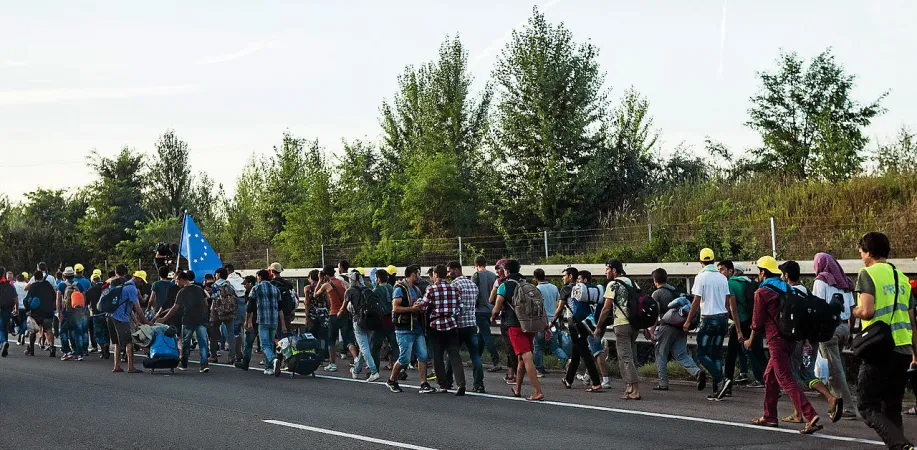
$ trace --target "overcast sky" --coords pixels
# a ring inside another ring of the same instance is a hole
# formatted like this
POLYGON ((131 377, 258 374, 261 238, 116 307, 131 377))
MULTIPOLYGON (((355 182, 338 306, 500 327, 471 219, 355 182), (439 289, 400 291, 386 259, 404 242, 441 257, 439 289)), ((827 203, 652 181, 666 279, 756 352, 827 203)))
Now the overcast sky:
POLYGON ((578 40, 590 40, 601 49, 599 59, 615 99, 630 85, 648 97, 666 150, 684 142, 699 151, 707 134, 737 150, 758 144, 756 135, 742 125, 747 118, 748 98, 757 90, 755 71, 772 68, 780 48, 794 50, 808 58, 830 46, 847 69, 858 76, 857 99, 868 102, 889 88, 888 113, 873 122, 868 134, 873 139, 889 139, 902 124, 917 128, 917 33, 913 29, 917 8, 914 0, 850 1, 705 1, 531 0, 399 1, 143 2, 99 1, 2 2, 0 20, 0 192, 17 201, 34 188, 68 188, 87 184, 94 177, 83 165, 91 148, 110 156, 126 146, 148 153, 159 135, 171 127, 191 146, 191 164, 231 190, 250 155, 270 152, 287 129, 299 137, 317 138, 333 153, 341 150, 341 138, 379 140, 379 105, 396 91, 396 77, 406 65, 433 60, 445 35, 458 32, 468 50, 476 82, 484 83, 511 29, 522 26, 536 3, 551 22, 564 22, 578 40))

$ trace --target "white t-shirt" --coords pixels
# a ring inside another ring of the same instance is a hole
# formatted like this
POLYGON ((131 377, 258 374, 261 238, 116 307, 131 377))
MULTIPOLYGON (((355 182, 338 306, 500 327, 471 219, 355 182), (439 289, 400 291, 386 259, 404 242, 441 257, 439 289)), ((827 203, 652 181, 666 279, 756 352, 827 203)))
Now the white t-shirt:
POLYGON ((841 320, 846 321, 850 318, 850 309, 854 302, 852 292, 847 292, 830 285, 823 281, 816 279, 813 285, 812 294, 824 300, 829 303, 835 294, 838 293, 842 295, 844 299, 843 309, 841 313, 841 320))
POLYGON ((18 309, 25 309, 24 302, 27 294, 25 290, 26 282, 21 282, 17 281, 12 284, 16 290, 18 299, 18 309))
POLYGON ((692 287, 692 294, 701 296, 701 316, 718 315, 727 313, 727 298, 730 294, 728 283, 728 279, 717 271, 704 270, 698 274, 692 287))

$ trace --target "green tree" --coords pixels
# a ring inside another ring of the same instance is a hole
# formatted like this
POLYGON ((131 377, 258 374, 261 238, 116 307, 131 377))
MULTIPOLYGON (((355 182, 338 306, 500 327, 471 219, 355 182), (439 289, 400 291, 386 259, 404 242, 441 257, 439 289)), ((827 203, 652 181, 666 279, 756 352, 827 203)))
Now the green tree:
POLYGON ((880 174, 894 174, 917 173, 917 136, 909 130, 906 126, 902 126, 899 130, 893 143, 879 146, 876 153, 876 157, 877 169, 880 174))
POLYGON ((131 230, 135 229, 137 223, 144 223, 148 216, 142 205, 142 172, 144 167, 143 156, 124 147, 115 158, 101 157, 95 150, 90 153, 88 165, 96 172, 99 178, 85 190, 88 206, 85 216, 79 219, 78 226, 85 246, 94 257, 103 258, 111 254, 120 241, 131 240, 131 230))
POLYGON ((747 126, 759 132, 764 146, 755 150, 756 158, 753 170, 787 175, 801 179, 811 176, 822 179, 845 179, 854 174, 862 160, 860 155, 869 140, 862 132, 874 118, 886 111, 880 106, 887 92, 865 106, 852 98, 856 77, 847 73, 837 61, 829 48, 807 63, 795 53, 781 53, 777 61, 777 68, 772 72, 763 71, 758 73, 761 84, 759 92, 752 96, 747 126))
POLYGON ((79 196, 68 195, 62 190, 49 190, 40 189, 26 194, 26 201, 21 205, 13 206, 5 203, 3 213, 3 238, 0 238, 7 256, 4 260, 4 264, 19 271, 33 271, 37 262, 44 261, 53 269, 61 265, 72 265, 78 262, 90 263, 79 239, 79 234, 74 232, 79 219, 86 211, 86 202, 79 196))
POLYGON ((274 152, 264 172, 264 191, 258 194, 260 211, 265 228, 266 235, 271 238, 283 231, 286 221, 285 213, 294 206, 301 204, 306 197, 306 176, 308 161, 306 155, 307 151, 316 151, 320 149, 318 142, 296 137, 287 131, 283 137, 282 146, 274 148, 274 152))
POLYGON ((209 218, 214 203, 213 183, 205 173, 198 171, 198 177, 194 177, 189 159, 188 144, 177 136, 173 130, 167 130, 158 140, 155 145, 156 151, 147 164, 147 169, 144 173, 145 185, 145 208, 150 217, 161 220, 180 217, 186 211, 199 220, 209 218))
POLYGON ((304 154, 304 177, 303 181, 304 195, 302 202, 292 206, 286 212, 284 230, 273 238, 274 244, 290 262, 306 266, 318 266, 321 262, 321 254, 322 244, 331 243, 335 224, 340 218, 332 202, 332 174, 322 148, 316 145, 307 147, 304 154))
POLYGON ((146 223, 137 222, 134 229, 129 230, 132 239, 122 241, 115 247, 122 261, 135 262, 139 260, 151 266, 154 249, 159 242, 176 243, 182 231, 182 220, 177 217, 170 217, 166 219, 153 219, 146 223))
POLYGON ((585 225, 579 214, 584 203, 581 195, 575 195, 580 171, 602 145, 603 138, 602 125, 607 113, 607 93, 603 86, 604 78, 597 61, 598 49, 589 42, 577 43, 563 24, 551 25, 536 8, 524 28, 513 31, 511 39, 499 57, 493 75, 497 88, 497 103, 494 126, 495 158, 500 161, 501 189, 503 193, 499 200, 502 227, 505 232, 519 231, 530 232, 542 229, 560 229, 585 225))

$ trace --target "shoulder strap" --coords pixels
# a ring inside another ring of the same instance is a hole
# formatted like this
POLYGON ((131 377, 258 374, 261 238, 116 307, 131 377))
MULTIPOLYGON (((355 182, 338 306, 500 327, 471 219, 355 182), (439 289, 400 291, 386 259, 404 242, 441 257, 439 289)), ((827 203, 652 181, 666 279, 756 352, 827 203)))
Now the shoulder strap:
POLYGON ((894 322, 895 315, 897 311, 898 296, 898 292, 899 288, 898 283, 899 281, 898 272, 894 264, 888 263, 891 267, 893 272, 894 288, 894 302, 892 306, 893 308, 892 316, 890 320, 890 324, 894 322))

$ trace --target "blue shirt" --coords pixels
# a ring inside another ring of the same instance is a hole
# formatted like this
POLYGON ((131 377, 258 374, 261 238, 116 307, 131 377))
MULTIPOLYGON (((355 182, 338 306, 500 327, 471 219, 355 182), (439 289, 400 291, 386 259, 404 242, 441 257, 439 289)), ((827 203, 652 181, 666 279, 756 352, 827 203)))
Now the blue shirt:
POLYGON ((280 298, 280 293, 278 289, 268 281, 262 281, 252 289, 251 296, 255 298, 257 303, 257 324, 268 327, 277 327, 279 323, 278 302, 280 298))
POLYGON ((124 283, 121 294, 121 301, 125 303, 114 311, 111 316, 113 319, 120 322, 130 322, 130 313, 133 308, 133 303, 139 303, 139 293, 137 288, 132 280, 124 283))
MULTIPOLYGON (((413 306, 417 301, 419 297, 419 289, 416 285, 412 287, 409 287, 408 302, 408 306, 413 306)), ((412 328, 415 333, 423 334, 423 327, 420 321, 414 315, 412 328)), ((404 298, 404 290, 400 286, 396 286, 393 292, 392 299, 397 298, 404 298)))
POLYGON ((556 311, 559 298, 559 291, 556 286, 548 282, 540 282, 537 286, 543 297, 545 310, 548 317, 553 317, 556 311))
POLYGON ((75 281, 79 284, 81 288, 81 292, 85 293, 86 292, 92 287, 92 283, 87 279, 83 277, 75 277, 74 280, 75 281))

